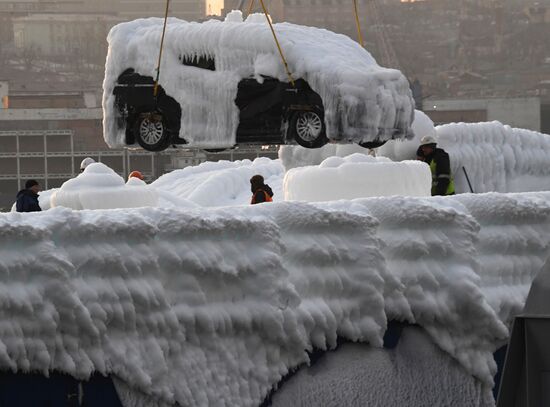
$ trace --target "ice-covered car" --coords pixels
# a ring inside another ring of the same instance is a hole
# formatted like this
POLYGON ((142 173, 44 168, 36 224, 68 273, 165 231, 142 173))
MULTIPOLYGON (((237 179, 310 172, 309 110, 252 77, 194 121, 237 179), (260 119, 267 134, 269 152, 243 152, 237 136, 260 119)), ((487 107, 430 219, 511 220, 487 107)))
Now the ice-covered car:
POLYGON ((243 22, 241 12, 231 12, 225 21, 187 22, 173 18, 168 19, 159 82, 160 87, 156 99, 153 91, 163 20, 156 18, 142 19, 117 25, 110 31, 103 100, 105 140, 111 148, 138 144, 144 149, 158 151, 177 144, 206 149, 229 148, 237 144, 297 144, 312 148, 319 147, 328 142, 357 143, 369 147, 379 146, 388 140, 413 136, 410 127, 414 113, 414 104, 407 80, 399 70, 381 68, 367 51, 348 37, 325 30, 286 23, 273 24, 294 82, 288 77, 269 27, 263 15, 251 15, 243 22))

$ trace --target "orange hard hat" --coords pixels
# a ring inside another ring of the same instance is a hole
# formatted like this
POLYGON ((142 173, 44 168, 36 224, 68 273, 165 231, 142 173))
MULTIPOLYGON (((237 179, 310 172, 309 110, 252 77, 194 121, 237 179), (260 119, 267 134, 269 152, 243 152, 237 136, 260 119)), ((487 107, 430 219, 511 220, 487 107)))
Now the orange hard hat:
POLYGON ((136 170, 137 171, 133 171, 129 174, 128 179, 133 178, 133 177, 137 178, 141 180, 145 179, 144 178, 141 172, 136 170))

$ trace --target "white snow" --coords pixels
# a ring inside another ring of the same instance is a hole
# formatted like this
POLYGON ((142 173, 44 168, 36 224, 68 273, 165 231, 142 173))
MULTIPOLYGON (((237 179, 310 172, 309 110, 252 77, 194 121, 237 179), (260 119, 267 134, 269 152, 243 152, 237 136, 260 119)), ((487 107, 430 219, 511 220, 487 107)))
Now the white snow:
MULTIPOLYGON (((229 147, 234 145, 239 113, 235 101, 239 80, 253 76, 262 81, 262 75, 274 77, 289 82, 269 28, 264 16, 250 16, 244 23, 238 13, 232 13, 225 22, 210 20, 203 23, 190 23, 173 18, 168 19, 159 83, 182 107, 181 134, 191 145, 203 147, 229 147), (216 72, 183 65, 179 60, 179 56, 202 56, 215 58, 216 72)), ((410 126, 413 116, 413 101, 407 80, 400 71, 380 67, 367 51, 348 37, 322 29, 279 23, 274 26, 293 77, 305 79, 322 98, 325 110, 325 120, 329 139, 341 142, 359 142, 410 136, 410 126), (401 129, 408 134, 394 135, 395 128, 401 129)), ((158 53, 163 23, 162 19, 150 18, 119 24, 112 29, 108 37, 109 46, 103 90, 104 136, 109 147, 119 147, 125 144, 124 129, 117 129, 113 90, 118 78, 128 67, 143 75, 155 78, 158 53)))
POLYGON ((157 206, 158 198, 157 191, 139 179, 132 179, 125 184, 124 179, 107 166, 101 163, 94 163, 87 166, 85 170, 75 178, 68 180, 57 190, 52 193, 50 199, 51 207, 61 206, 77 210, 88 209, 103 209, 128 208, 157 206))
POLYGON ((493 404, 490 390, 496 367, 491 353, 507 339, 510 318, 524 303, 528 285, 550 254, 550 193, 468 195, 448 197, 383 197, 315 204, 285 202, 242 207, 178 209, 148 208, 84 211, 55 208, 45 212, 0 214, 0 314, 4 323, 0 325, 0 365, 5 369, 45 372, 54 369, 85 379, 92 371, 115 375, 137 399, 186 405, 259 405, 268 392, 290 369, 308 361, 307 350, 333 348, 338 336, 380 347, 387 320, 403 320, 420 325, 433 341, 482 383, 484 404, 493 404))
POLYGON ((338 157, 331 157, 324 160, 320 165, 295 168, 288 171, 285 175, 283 186, 285 200, 315 202, 378 196, 404 195, 409 196, 430 196, 432 179, 431 173, 428 165, 422 162, 414 161, 393 162, 386 157, 373 157, 363 154, 355 153, 344 158, 338 157))

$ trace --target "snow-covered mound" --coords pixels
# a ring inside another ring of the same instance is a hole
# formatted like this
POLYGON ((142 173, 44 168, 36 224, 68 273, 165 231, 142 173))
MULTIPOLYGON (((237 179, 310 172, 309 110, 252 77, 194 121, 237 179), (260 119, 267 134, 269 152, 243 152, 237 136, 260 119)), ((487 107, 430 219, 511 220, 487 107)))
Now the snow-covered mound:
POLYGON ((339 157, 330 157, 323 161, 320 165, 295 168, 288 171, 285 175, 283 187, 285 200, 316 202, 367 197, 400 195, 411 196, 430 196, 432 179, 429 166, 422 162, 414 161, 393 162, 386 157, 374 157, 356 153, 343 158, 339 157))
POLYGON ((215 209, 175 209, 145 208, 103 211, 72 211, 63 207, 31 214, 0 214, 0 314, 5 322, 0 328, 0 368, 18 371, 60 371, 85 379, 93 371, 115 376, 123 383, 126 406, 162 404, 256 406, 291 368, 308 361, 307 350, 333 348, 338 336, 380 347, 387 320, 403 320, 420 325, 438 345, 481 382, 485 404, 492 405, 491 386, 496 367, 491 353, 507 338, 509 317, 524 304, 528 285, 550 254, 550 192, 518 195, 495 194, 418 198, 408 197, 374 198, 318 204, 283 203, 215 209))
POLYGON ((273 201, 283 200, 282 185, 284 170, 279 160, 271 160, 267 158, 258 158, 254 160, 208 162, 195 166, 173 171, 163 176, 151 184, 161 193, 206 207, 245 205, 250 203, 251 195, 249 178, 257 174, 263 175, 266 183, 274 190, 273 201))
POLYGON ((457 192, 470 192, 462 167, 466 170, 473 188, 474 192, 509 192, 546 191, 550 190, 550 135, 522 129, 512 128, 497 122, 485 123, 463 123, 443 125, 436 128, 440 146, 446 150, 449 154, 457 192))
MULTIPOLYGON (((203 23, 190 23, 174 18, 168 20, 161 67, 160 86, 181 105, 181 133, 192 146, 234 146, 239 116, 238 109, 234 102, 239 81, 244 78, 254 77, 261 82, 264 76, 273 77, 285 82, 289 81, 270 30, 263 16, 251 16, 243 23, 241 12, 234 12, 224 21, 210 20, 203 23), (215 71, 182 65, 181 57, 209 57, 215 60, 215 71)), ((273 25, 294 78, 303 78, 321 97, 324 105, 327 136, 333 140, 347 142, 382 140, 409 136, 414 109, 414 105, 408 82, 400 71, 380 67, 366 50, 348 37, 322 29, 285 23, 281 23, 273 25)), ((143 76, 155 77, 159 43, 163 26, 163 19, 150 18, 119 24, 111 30, 108 36, 109 47, 103 88, 104 136, 109 147, 119 147, 125 144, 124 129, 118 129, 113 90, 119 76, 130 67, 143 76)))
POLYGON ((155 189, 147 185, 142 181, 135 179, 126 184, 123 179, 110 168, 101 163, 92 163, 84 171, 75 178, 68 180, 57 190, 52 193, 50 200, 51 207, 61 206, 77 210, 88 209, 109 209, 120 208, 153 207, 158 205, 158 195, 155 189))

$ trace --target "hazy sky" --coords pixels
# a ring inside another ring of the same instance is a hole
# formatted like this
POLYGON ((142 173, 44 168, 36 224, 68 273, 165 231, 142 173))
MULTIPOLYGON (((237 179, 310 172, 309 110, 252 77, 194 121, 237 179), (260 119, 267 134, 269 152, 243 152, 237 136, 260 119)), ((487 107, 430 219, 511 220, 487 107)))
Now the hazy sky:
POLYGON ((207 0, 206 7, 207 14, 213 15, 213 14, 217 15, 221 15, 221 8, 222 10, 224 4, 224 0, 207 0))

